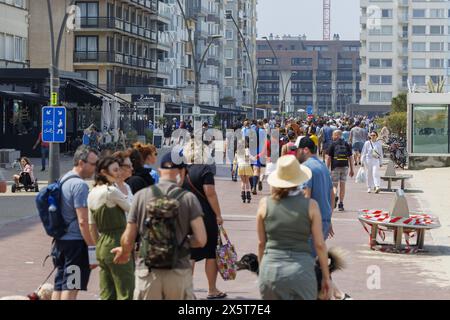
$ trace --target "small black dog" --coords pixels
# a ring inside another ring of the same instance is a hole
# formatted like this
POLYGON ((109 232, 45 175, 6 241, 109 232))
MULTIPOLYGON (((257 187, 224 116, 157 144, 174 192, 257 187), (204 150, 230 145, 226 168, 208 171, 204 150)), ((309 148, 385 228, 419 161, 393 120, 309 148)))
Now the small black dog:
MULTIPOLYGON (((344 256, 345 254, 342 249, 335 247, 329 249, 328 253, 329 263, 329 269, 330 275, 335 271, 344 269, 346 264, 345 263, 344 256)), ((257 274, 259 274, 259 266, 258 259, 256 255, 252 253, 246 254, 237 262, 237 270, 248 270, 257 274)), ((322 273, 319 262, 320 261, 316 260, 315 267, 315 272, 317 280, 318 289, 319 293, 321 291, 322 273)))
POLYGON ((248 270, 254 273, 259 274, 259 264, 258 259, 256 255, 252 253, 248 254, 245 254, 237 263, 237 270, 248 270))

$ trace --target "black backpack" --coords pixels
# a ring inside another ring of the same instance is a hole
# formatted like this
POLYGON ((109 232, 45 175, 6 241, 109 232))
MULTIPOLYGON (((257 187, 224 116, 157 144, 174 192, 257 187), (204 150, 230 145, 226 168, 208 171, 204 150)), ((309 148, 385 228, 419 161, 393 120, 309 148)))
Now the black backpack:
POLYGON ((178 259, 189 255, 189 250, 182 247, 187 239, 187 234, 180 245, 176 236, 177 220, 180 205, 179 200, 187 191, 177 187, 165 194, 157 187, 152 184, 151 188, 153 195, 152 199, 146 204, 146 215, 144 223, 145 229, 144 235, 141 239, 140 253, 140 257, 144 259, 145 265, 150 269, 174 269, 178 259))
POLYGON ((348 147, 345 141, 343 140, 342 140, 338 143, 334 144, 334 155, 333 160, 342 164, 348 164, 349 155, 348 152, 348 147))

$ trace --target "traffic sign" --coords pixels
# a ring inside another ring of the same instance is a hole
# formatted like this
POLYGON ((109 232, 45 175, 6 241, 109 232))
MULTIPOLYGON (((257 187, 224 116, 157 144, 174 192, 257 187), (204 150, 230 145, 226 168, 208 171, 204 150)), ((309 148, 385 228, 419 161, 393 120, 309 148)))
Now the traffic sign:
POLYGON ((55 107, 47 106, 42 108, 42 139, 44 142, 55 143, 64 143, 66 140, 66 107, 55 107))
POLYGON ((313 106, 309 105, 306 107, 306 111, 308 115, 312 115, 313 113, 313 106))

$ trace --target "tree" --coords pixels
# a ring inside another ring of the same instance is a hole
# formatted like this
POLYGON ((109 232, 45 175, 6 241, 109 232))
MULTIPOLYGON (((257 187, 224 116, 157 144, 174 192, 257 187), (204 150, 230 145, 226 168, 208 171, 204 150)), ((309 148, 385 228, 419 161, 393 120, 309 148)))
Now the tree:
POLYGON ((393 113, 400 112, 407 112, 407 93, 403 92, 405 93, 401 93, 397 96, 392 99, 392 111, 393 113))

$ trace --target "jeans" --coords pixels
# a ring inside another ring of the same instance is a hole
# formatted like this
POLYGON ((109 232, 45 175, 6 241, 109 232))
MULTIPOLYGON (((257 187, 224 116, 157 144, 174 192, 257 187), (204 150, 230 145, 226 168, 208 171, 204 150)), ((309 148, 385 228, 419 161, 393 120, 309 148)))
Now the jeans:
POLYGON ((50 157, 49 156, 49 148, 47 147, 41 147, 41 159, 42 169, 45 169, 46 165, 46 158, 50 157))

